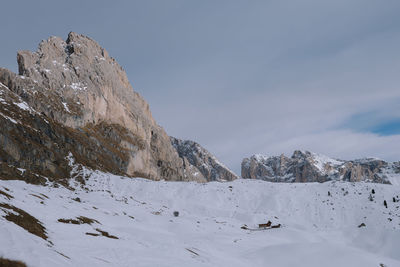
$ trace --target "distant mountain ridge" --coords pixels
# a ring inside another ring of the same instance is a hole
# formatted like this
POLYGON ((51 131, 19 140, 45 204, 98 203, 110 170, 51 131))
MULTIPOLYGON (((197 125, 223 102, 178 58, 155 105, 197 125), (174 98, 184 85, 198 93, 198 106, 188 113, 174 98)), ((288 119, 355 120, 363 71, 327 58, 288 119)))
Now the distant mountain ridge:
POLYGON ((260 155, 254 155, 248 158, 243 159, 241 166, 241 174, 242 178, 258 179, 275 182, 323 182, 332 180, 356 182, 363 181, 388 184, 397 183, 400 179, 400 162, 395 162, 391 163, 375 158, 369 158, 353 160, 340 160, 307 151, 302 151, 296 150, 291 157, 286 157, 285 155, 268 157, 260 155))

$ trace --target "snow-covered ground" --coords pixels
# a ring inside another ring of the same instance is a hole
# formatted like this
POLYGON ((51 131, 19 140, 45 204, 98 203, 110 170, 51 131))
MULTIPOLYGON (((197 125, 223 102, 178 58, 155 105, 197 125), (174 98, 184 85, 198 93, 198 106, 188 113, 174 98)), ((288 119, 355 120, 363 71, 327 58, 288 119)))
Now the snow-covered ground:
POLYGON ((393 202, 393 197, 400 196, 400 186, 364 183, 329 182, 325 183, 285 184, 240 179, 232 182, 214 182, 203 184, 191 182, 158 182, 141 179, 135 179, 95 172, 90 177, 83 188, 78 184, 71 183, 75 190, 60 187, 30 185, 22 181, 0 181, 0 189, 4 194, 0 194, 0 203, 7 203, 25 211, 43 223, 48 235, 47 241, 26 231, 21 227, 3 218, 9 210, 0 207, 0 256, 24 261, 29 266, 233 266, 363 266, 400 266, 400 202, 393 202), (266 223, 269 219, 274 224, 281 224, 282 228, 259 231, 240 229, 245 224, 250 228, 257 228, 259 223, 266 223), (80 215, 97 221, 90 224, 59 223, 57 219, 76 219, 80 215), (101 231, 106 232, 117 239, 101 235, 101 231), (179 216, 174 218, 173 211, 179 211, 179 216), (387 209, 382 203, 387 200, 387 209), (373 188, 376 194, 370 194, 373 188), (358 228, 363 223, 367 226, 358 228))

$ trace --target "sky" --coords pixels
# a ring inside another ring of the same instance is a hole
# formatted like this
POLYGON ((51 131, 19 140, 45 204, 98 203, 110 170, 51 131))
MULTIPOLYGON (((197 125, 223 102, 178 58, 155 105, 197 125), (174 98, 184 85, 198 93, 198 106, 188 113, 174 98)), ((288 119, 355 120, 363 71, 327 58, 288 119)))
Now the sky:
POLYGON ((35 50, 40 41, 54 35, 66 38, 70 31, 87 35, 99 42, 124 68, 133 86, 149 103, 153 116, 169 135, 198 142, 239 175, 241 160, 254 154, 275 155, 283 154, 290 156, 296 149, 307 150, 337 158, 348 159, 367 157, 376 157, 390 161, 400 161, 400 0, 346 0, 324 1, 319 0, 209 1, 174 0, 120 1, 60 1, 56 0, 36 1, 6 1, 2 4, 0 48, 0 66, 17 71, 16 54, 18 50, 35 50))

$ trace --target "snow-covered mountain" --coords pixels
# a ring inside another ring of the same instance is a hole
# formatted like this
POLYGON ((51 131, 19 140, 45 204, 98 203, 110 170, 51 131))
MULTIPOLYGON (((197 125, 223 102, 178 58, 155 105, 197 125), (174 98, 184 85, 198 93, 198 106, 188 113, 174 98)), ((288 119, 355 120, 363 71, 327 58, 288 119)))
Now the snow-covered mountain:
POLYGON ((190 140, 181 140, 170 136, 172 144, 177 151, 180 157, 186 162, 193 166, 195 170, 195 175, 192 174, 191 176, 201 176, 204 181, 230 181, 238 178, 239 177, 217 160, 215 156, 214 156, 202 146, 195 142, 190 140))
POLYGON ((387 266, 400 266, 400 209, 399 186, 381 184, 340 182, 288 184, 254 180, 238 179, 232 182, 212 182, 208 183, 153 181, 138 178, 134 179, 90 170, 82 166, 73 164, 73 158, 69 157, 73 176, 79 178, 64 186, 49 182, 45 186, 28 184, 23 181, 0 181, 0 257, 23 261, 29 266, 240 266, 336 266, 366 267, 387 266), (271 221, 273 225, 281 224, 280 228, 265 230, 257 230, 259 224, 271 221))
POLYGON ((379 183, 391 183, 398 184, 400 181, 400 162, 389 163, 379 159, 373 158, 369 158, 353 160, 341 160, 335 159, 322 155, 306 151, 295 151, 290 158, 284 155, 267 157, 268 156, 254 155, 249 158, 243 158, 241 174, 243 178, 259 179, 277 182, 322 182, 334 180, 337 181, 347 181, 354 182, 365 181, 379 183))

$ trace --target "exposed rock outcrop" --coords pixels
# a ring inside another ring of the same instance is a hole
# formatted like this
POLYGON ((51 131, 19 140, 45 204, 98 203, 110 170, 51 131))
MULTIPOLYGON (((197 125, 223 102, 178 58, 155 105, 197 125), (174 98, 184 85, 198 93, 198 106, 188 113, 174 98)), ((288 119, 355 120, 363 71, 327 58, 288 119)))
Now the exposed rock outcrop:
POLYGON ((238 178, 236 174, 235 174, 225 166, 218 161, 211 153, 197 143, 189 140, 182 140, 172 137, 171 138, 171 142, 177 151, 180 157, 184 160, 185 164, 189 163, 193 167, 190 167, 192 175, 201 177, 207 181, 230 181, 238 178))
POLYGON ((310 152, 295 151, 290 158, 283 155, 268 157, 257 155, 243 159, 241 167, 241 174, 243 178, 259 179, 276 182, 323 182, 332 180, 336 180, 356 182, 363 181, 381 183, 390 183, 391 177, 399 176, 399 163, 389 163, 382 160, 371 158, 346 161, 333 159, 325 156, 310 152))
POLYGON ((17 56, 19 75, 0 67, 0 91, 2 98, 0 105, 0 120, 3 126, 0 130, 0 159, 2 166, 0 176, 9 177, 31 173, 35 177, 43 176, 56 179, 68 177, 69 169, 66 158, 70 151, 79 164, 117 174, 155 179, 178 180, 195 180, 190 171, 191 167, 180 158, 170 142, 169 137, 161 127, 156 124, 144 99, 133 90, 123 69, 101 46, 88 37, 71 32, 66 41, 58 37, 53 37, 41 42, 36 52, 20 51, 17 56), (17 168, 28 170, 22 173, 17 168))

